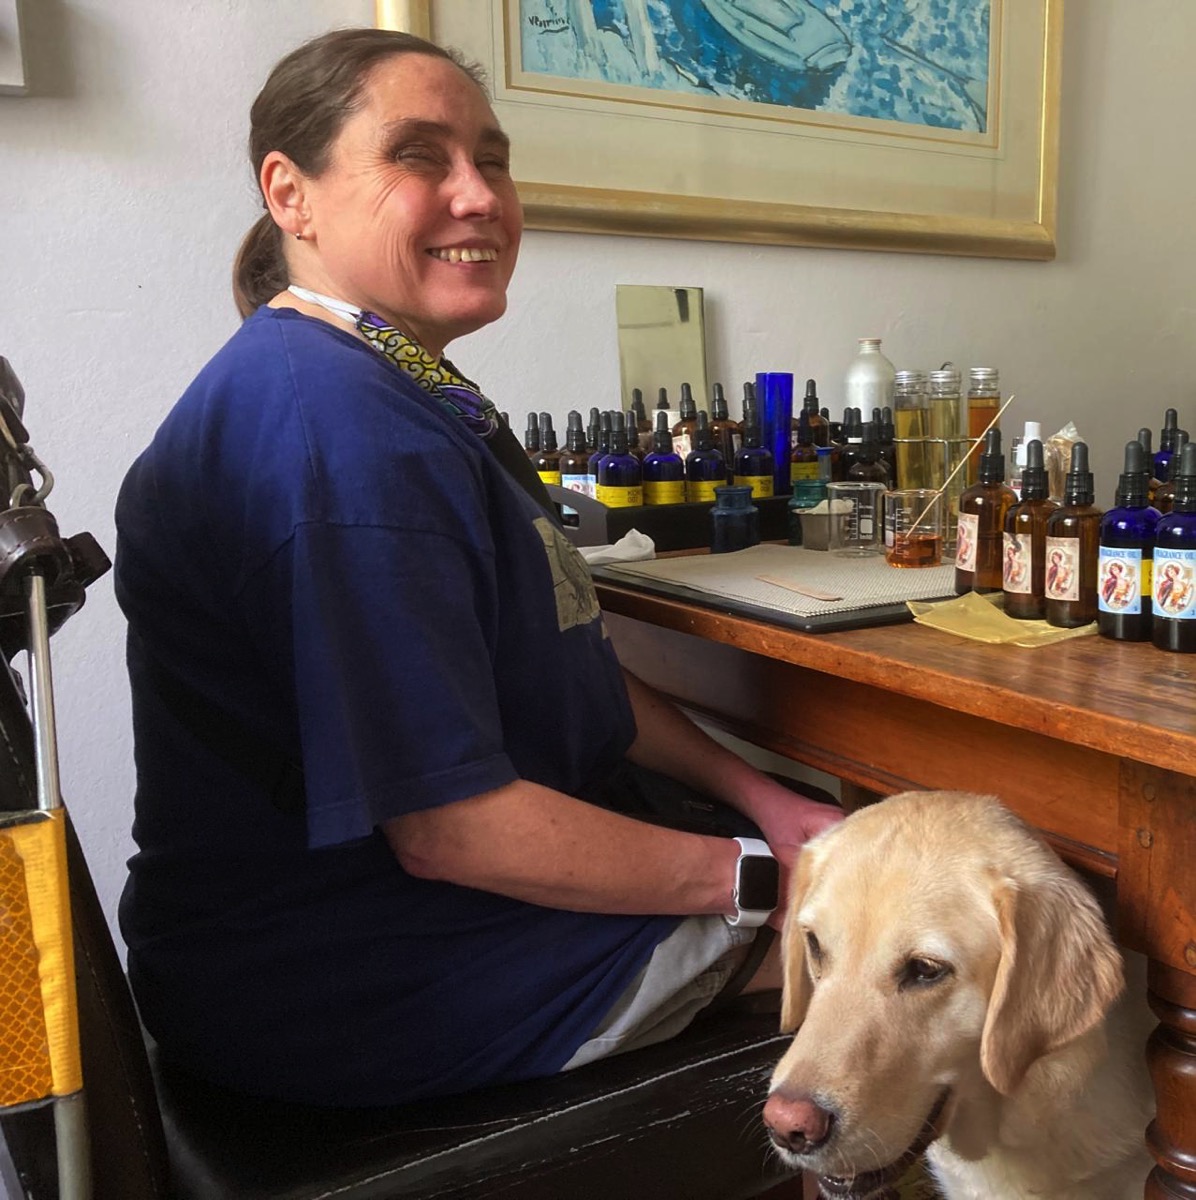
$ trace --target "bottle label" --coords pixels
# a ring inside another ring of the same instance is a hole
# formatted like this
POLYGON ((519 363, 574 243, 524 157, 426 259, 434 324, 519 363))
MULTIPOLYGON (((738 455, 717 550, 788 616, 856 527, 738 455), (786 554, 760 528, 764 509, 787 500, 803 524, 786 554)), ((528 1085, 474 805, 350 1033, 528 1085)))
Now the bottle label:
POLYGON ((1059 601, 1075 601, 1079 599, 1079 538, 1047 537, 1045 541, 1045 598, 1059 601))
POLYGON ((809 462, 791 462, 791 479, 795 481, 804 479, 811 480, 819 480, 819 463, 817 459, 809 462))
POLYGON ((721 485, 722 481, 716 479, 708 481, 698 481, 692 480, 686 482, 686 497, 689 502, 697 502, 714 501, 716 498, 714 488, 721 485))
POLYGON ((734 484, 742 486, 750 486, 752 498, 765 498, 774 496, 774 481, 771 475, 760 476, 748 475, 735 475, 734 484))
POLYGON ((1196 549, 1165 549, 1157 546, 1154 552, 1154 564, 1152 596, 1155 614, 1168 619, 1196 620, 1196 549))
POLYGON ((1101 545, 1099 552, 1098 581, 1098 605, 1101 612, 1116 614, 1139 614, 1143 611, 1144 585, 1149 595, 1149 558, 1144 561, 1141 548, 1116 548, 1101 545))
POLYGON ((569 490, 573 490, 588 495, 590 491, 591 477, 587 474, 571 474, 561 473, 561 486, 569 490))
POLYGON ((1030 537, 1020 537, 1005 531, 1003 535, 1004 552, 1003 557, 1003 590, 1010 593, 1021 594, 1030 594, 1032 590, 1032 543, 1030 537))
POLYGON ((643 489, 641 485, 631 486, 612 486, 599 484, 596 488, 596 499, 608 508, 638 507, 643 505, 643 489))
POLYGON ((684 461, 693 448, 691 435, 687 432, 673 433, 673 450, 684 461))
POLYGON ((684 503, 686 499, 686 485, 684 480, 671 481, 645 482, 643 486, 644 504, 649 505, 662 505, 684 503))
POLYGON ((562 474, 558 471, 539 471, 538 474, 540 479, 547 485, 552 485, 561 486, 562 482, 562 474))
POLYGON ((958 569, 970 572, 976 571, 979 524, 979 514, 960 513, 958 517, 956 555, 956 565, 958 569))

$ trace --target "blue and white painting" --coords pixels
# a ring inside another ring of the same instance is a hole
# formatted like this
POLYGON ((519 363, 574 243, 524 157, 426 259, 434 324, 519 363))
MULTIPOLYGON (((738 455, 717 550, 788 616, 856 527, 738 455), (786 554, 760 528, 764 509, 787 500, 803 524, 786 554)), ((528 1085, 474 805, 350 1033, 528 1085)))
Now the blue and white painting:
POLYGON ((987 132, 991 0, 520 0, 521 63, 525 72, 734 100, 977 133, 987 132))

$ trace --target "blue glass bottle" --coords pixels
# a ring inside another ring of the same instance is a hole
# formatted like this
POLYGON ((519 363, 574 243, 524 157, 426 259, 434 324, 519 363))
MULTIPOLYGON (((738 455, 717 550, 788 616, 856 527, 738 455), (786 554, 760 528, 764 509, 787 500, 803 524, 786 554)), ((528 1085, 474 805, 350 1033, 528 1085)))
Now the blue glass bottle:
POLYGON ((638 507, 643 505, 642 470, 639 459, 629 452, 626 426, 622 411, 611 412, 610 452, 599 461, 597 468, 596 499, 608 508, 638 507))
POLYGON ((1153 611, 1152 642, 1159 649, 1185 653, 1196 652, 1196 444, 1187 443, 1180 452, 1178 469, 1175 475, 1175 496, 1172 511, 1161 518, 1155 530, 1154 578, 1152 592, 1153 611))
POLYGON ((758 416, 753 405, 745 416, 741 446, 734 460, 733 479, 734 485, 750 487, 753 498, 774 496, 774 463, 771 451, 762 445, 762 435, 758 416))
POLYGON ((1167 408, 1165 412, 1163 428, 1160 433, 1159 448, 1153 456, 1153 476, 1159 480, 1167 480, 1171 458, 1176 451, 1176 434, 1178 427, 1178 417, 1176 408, 1167 408))
POLYGON ((1098 571, 1098 631, 1103 636, 1118 640, 1141 641, 1150 639, 1152 622, 1151 580, 1155 530, 1162 514, 1149 504, 1150 461, 1141 442, 1136 439, 1125 444, 1123 471, 1117 488, 1118 504, 1103 515, 1100 525, 1098 571))
POLYGON ((686 482, 686 494, 688 502, 713 502, 715 498, 715 486, 725 485, 726 465, 721 452, 714 446, 707 413, 703 410, 697 413, 694 435, 695 448, 686 456, 685 464, 686 482))
POLYGON ((665 410, 657 410, 652 450, 644 457, 642 467, 643 497, 645 505, 662 505, 684 503, 686 498, 685 465, 679 454, 674 449, 668 414, 665 410))
POLYGON ((599 414, 598 432, 596 446, 587 463, 587 469, 590 480, 590 496, 596 498, 597 493, 597 482, 599 462, 610 453, 611 415, 608 411, 599 414))
POLYGON ((715 487, 715 505, 711 512, 711 553, 732 552, 750 547, 759 543, 759 511, 752 503, 751 487, 745 486, 730 486, 722 484, 715 487))

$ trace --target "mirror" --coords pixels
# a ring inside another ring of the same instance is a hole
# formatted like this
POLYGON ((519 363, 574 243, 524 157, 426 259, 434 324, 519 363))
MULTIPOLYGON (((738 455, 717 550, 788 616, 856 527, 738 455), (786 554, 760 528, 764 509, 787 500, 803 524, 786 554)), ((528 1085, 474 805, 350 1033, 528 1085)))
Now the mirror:
POLYGON ((616 308, 623 410, 631 406, 633 388, 639 388, 650 420, 657 403, 659 388, 666 387, 671 409, 677 412, 681 382, 689 382, 699 408, 708 408, 702 288, 689 287, 616 285, 616 308))

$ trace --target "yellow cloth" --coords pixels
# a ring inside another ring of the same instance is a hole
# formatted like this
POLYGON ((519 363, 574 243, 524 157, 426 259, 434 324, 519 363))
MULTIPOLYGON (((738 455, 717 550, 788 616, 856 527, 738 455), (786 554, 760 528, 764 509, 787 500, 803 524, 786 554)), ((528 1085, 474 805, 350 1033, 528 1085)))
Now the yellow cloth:
POLYGON ((1096 622, 1072 629, 1057 628, 1042 620, 1020 620, 1009 617, 1002 610, 1003 596, 1000 592, 989 595, 970 592, 951 600, 936 602, 906 601, 917 622, 963 637, 991 644, 1008 643, 1024 647, 1035 647, 1097 632, 1096 622))

